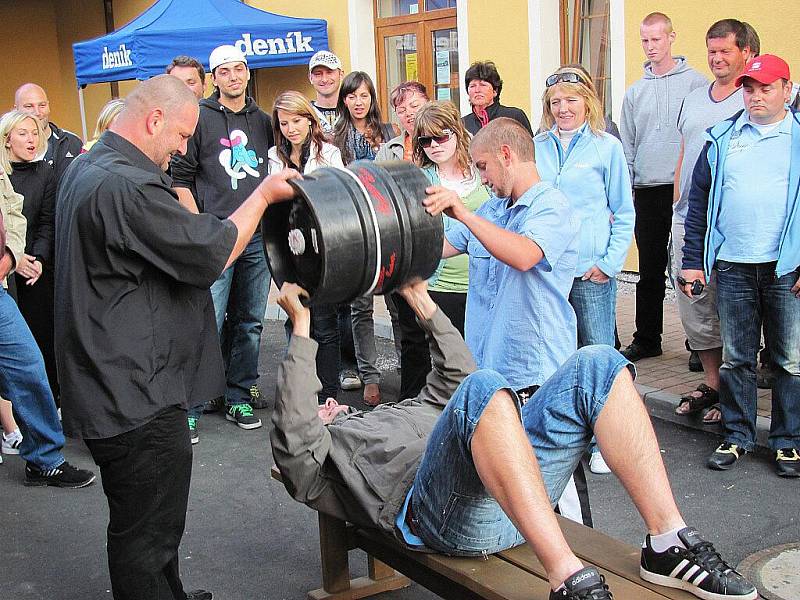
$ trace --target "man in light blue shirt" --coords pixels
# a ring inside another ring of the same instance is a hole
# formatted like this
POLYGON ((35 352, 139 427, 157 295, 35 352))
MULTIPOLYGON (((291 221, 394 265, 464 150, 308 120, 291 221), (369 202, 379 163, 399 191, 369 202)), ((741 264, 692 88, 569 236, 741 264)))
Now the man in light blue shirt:
POLYGON ((742 85, 745 110, 709 129, 707 146, 695 165, 686 220, 682 276, 686 281, 682 290, 691 298, 694 280, 704 284, 713 270, 716 274, 718 307, 723 348, 723 363, 720 369, 720 394, 724 441, 707 460, 710 469, 725 470, 755 446, 757 393, 755 371, 763 321, 766 344, 776 365, 769 444, 775 454, 776 472, 782 477, 800 477, 800 322, 800 199, 800 115, 786 108, 792 89, 787 62, 771 54, 751 59, 736 85, 742 85))
POLYGON ((535 164, 532 140, 525 130, 511 119, 496 119, 479 131, 471 143, 470 153, 484 183, 490 185, 494 196, 474 213, 468 211, 456 194, 439 187, 425 202, 431 214, 444 212, 459 222, 446 232, 444 257, 467 253, 470 259, 469 276, 470 280, 465 321, 465 337, 479 367, 493 369, 501 373, 516 391, 540 386, 577 348, 576 319, 568 298, 577 262, 578 225, 566 196, 548 183, 541 181, 535 164))

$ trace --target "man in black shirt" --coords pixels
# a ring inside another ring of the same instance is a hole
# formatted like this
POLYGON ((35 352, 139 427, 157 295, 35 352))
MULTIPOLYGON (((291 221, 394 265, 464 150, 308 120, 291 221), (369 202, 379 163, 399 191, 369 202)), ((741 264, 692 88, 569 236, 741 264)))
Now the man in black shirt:
POLYGON ((81 152, 83 143, 76 134, 60 128, 50 121, 50 104, 45 90, 37 84, 27 83, 19 87, 15 93, 15 103, 14 108, 33 115, 40 121, 44 133, 47 140, 47 149, 43 158, 54 170, 56 174, 56 181, 60 181, 61 176, 69 165, 81 152))
POLYGON ((170 179, 164 172, 173 153, 184 152, 198 120, 198 103, 189 89, 176 77, 161 75, 142 83, 126 97, 126 107, 92 150, 68 168, 59 191, 56 225, 56 346, 61 383, 65 433, 83 438, 100 468, 110 513, 107 548, 114 600, 209 599, 209 592, 184 593, 178 572, 177 551, 184 528, 191 471, 192 454, 186 419, 187 401, 198 393, 208 397, 223 392, 224 372, 208 287, 237 258, 250 240, 267 204, 293 196, 285 174, 264 180, 228 218, 190 213, 179 204, 170 179))
POLYGON ((310 102, 318 114, 322 129, 326 136, 332 136, 335 124, 338 119, 337 107, 341 82, 344 73, 341 61, 333 52, 322 50, 314 54, 309 62, 309 80, 316 93, 316 98, 310 102))

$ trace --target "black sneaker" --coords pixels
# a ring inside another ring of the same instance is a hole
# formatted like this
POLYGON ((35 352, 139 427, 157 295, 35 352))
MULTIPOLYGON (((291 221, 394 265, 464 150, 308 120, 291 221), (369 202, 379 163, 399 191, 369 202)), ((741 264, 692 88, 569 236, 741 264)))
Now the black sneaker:
POLYGON ((241 428, 247 430, 258 428, 262 426, 262 422, 258 417, 254 416, 252 407, 247 403, 230 405, 226 410, 225 416, 227 420, 234 422, 241 428))
POLYGON ((654 357, 662 355, 663 352, 661 346, 653 347, 646 347, 634 341, 634 342, 621 351, 621 353, 625 358, 631 362, 635 362, 643 358, 654 357))
POLYGON ((85 487, 90 485, 95 481, 96 477, 91 471, 78 469, 74 467, 65 461, 57 467, 47 470, 42 470, 28 462, 25 468, 25 486, 52 486, 75 489, 85 487))
POLYGON ((604 576, 600 574, 595 567, 587 567, 578 571, 566 579, 563 587, 558 590, 550 592, 549 600, 613 600, 613 596, 605 582, 604 576))
POLYGON ((740 458, 746 454, 746 451, 738 445, 723 441, 709 457, 707 461, 708 468, 715 470, 726 470, 732 467, 740 458))
POLYGON ((195 591, 186 592, 186 600, 212 600, 213 597, 212 593, 204 590, 193 590, 195 591))
POLYGON ((658 585, 685 590, 704 600, 723 600, 727 599, 748 600, 755 600, 758 596, 756 588, 739 573, 724 562, 711 542, 703 540, 696 529, 688 527, 678 531, 678 536, 687 548, 673 546, 660 553, 654 551, 650 544, 650 535, 646 539, 646 543, 641 553, 640 576, 645 580, 658 585))
POLYGON ((800 453, 797 448, 783 448, 776 451, 776 464, 777 474, 782 477, 792 478, 796 477, 800 477, 800 453))
POLYGON ((268 403, 267 399, 262 396, 260 388, 256 385, 251 386, 249 391, 250 395, 250 402, 249 402, 253 409, 264 409, 268 407, 268 403))

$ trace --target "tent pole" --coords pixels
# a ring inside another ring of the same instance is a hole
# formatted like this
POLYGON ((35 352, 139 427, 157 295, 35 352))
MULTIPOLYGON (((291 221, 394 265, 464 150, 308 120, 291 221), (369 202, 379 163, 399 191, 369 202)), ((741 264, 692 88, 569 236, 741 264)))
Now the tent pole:
POLYGON ((82 137, 85 142, 88 139, 87 134, 87 127, 85 111, 85 105, 84 100, 83 87, 79 85, 78 87, 79 101, 80 111, 81 115, 82 137))

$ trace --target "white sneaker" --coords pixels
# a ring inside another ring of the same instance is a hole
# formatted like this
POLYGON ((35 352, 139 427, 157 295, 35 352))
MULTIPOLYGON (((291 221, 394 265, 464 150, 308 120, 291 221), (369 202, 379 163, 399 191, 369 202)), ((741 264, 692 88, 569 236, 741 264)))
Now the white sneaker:
POLYGON ((4 433, 2 436, 2 441, 0 444, 0 449, 3 454, 15 455, 19 455, 19 447, 21 444, 23 437, 19 429, 7 435, 4 433))
POLYGON ((607 474, 611 473, 611 471, 602 455, 599 451, 597 451, 592 453, 589 462, 589 467, 591 472, 597 474, 607 474))
POLYGON ((362 387, 362 382, 357 373, 351 370, 345 370, 340 373, 339 382, 340 380, 340 386, 342 390, 354 390, 362 387))

